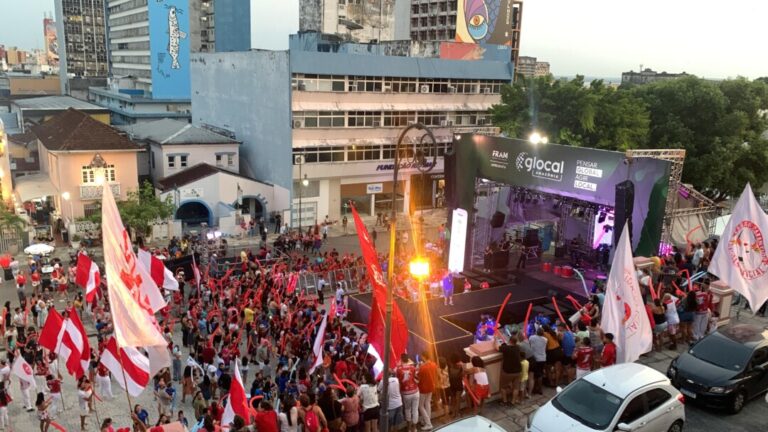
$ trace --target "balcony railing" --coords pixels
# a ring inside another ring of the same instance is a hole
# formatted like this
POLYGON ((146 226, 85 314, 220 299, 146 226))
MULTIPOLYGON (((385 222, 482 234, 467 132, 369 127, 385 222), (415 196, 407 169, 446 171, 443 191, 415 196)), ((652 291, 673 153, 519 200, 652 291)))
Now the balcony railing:
MULTIPOLYGON (((80 200, 96 200, 101 199, 102 195, 102 185, 88 184, 80 184, 80 200)), ((110 186, 116 199, 120 197, 120 183, 112 183, 108 186, 110 186)))

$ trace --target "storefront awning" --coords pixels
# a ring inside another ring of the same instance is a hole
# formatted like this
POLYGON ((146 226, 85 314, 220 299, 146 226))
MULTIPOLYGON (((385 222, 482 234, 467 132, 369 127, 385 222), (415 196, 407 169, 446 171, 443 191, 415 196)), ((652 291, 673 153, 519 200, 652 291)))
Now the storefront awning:
POLYGON ((15 180, 16 184, 15 192, 17 193, 21 201, 21 203, 46 196, 58 195, 58 191, 51 182, 47 174, 35 174, 33 175, 19 177, 15 180))

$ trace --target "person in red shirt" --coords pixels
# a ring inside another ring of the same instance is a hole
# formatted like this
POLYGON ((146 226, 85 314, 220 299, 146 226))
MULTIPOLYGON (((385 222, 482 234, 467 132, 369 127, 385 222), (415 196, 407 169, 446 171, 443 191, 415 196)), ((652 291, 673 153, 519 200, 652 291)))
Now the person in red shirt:
POLYGON ((64 410, 64 406, 62 401, 61 388, 61 380, 50 374, 46 376, 46 384, 50 393, 51 397, 51 411, 54 416, 63 412, 64 410))
POLYGON ((435 362, 430 359, 429 353, 425 352, 422 354, 423 360, 418 369, 417 376, 419 391, 419 412, 422 425, 422 430, 428 430, 432 429, 431 416, 431 407, 432 395, 436 387, 437 379, 437 366, 435 362))
POLYGON ((416 379, 416 367, 405 352, 401 356, 401 363, 396 370, 396 375, 400 385, 400 390, 408 432, 415 432, 417 428, 419 416, 419 388, 416 379))
POLYGON ((278 418, 276 413, 270 404, 265 401, 259 403, 259 407, 254 416, 254 425, 256 426, 256 430, 260 432, 279 432, 278 422, 278 418))
POLYGON ((37 295, 38 293, 38 288, 40 285, 41 280, 41 276, 39 272, 35 270, 36 271, 32 272, 30 276, 31 282, 33 289, 33 294, 37 295))
POLYGON ((615 336, 611 333, 605 333, 603 339, 604 345, 601 357, 601 367, 607 367, 616 364, 616 346, 613 341, 615 336))
POLYGON ((708 285, 702 285, 700 290, 696 292, 695 296, 696 302, 696 309, 694 314, 692 327, 693 339, 697 341, 706 335, 710 312, 712 308, 712 296, 708 289, 708 285))
POLYGON ((592 349, 589 337, 585 337, 581 340, 581 344, 577 347, 572 356, 576 363, 576 380, 588 374, 591 370, 593 359, 594 350, 592 349))

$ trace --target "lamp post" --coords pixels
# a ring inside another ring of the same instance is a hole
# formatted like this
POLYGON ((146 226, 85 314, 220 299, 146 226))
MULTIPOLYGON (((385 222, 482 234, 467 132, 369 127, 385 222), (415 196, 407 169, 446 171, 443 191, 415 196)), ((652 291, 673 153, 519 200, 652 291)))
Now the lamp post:
POLYGON ((299 234, 302 235, 302 206, 303 188, 308 186, 309 182, 306 175, 303 175, 302 170, 303 164, 305 163, 305 159, 304 155, 298 155, 294 157, 294 161, 299 167, 299 177, 301 180, 301 184, 299 188, 299 203, 298 216, 299 234))
MULTIPOLYGON (((394 272, 396 249, 396 206, 401 147, 408 133, 412 131, 420 131, 424 134, 417 140, 412 140, 413 145, 412 160, 413 164, 422 174, 431 171, 436 164, 437 150, 437 142, 431 130, 426 126, 420 123, 414 123, 405 128, 400 134, 396 143, 394 158, 390 227, 390 245, 388 265, 388 282, 385 307, 385 323, 383 364, 384 362, 383 380, 381 430, 385 432, 389 432, 388 410, 389 376, 391 352, 391 340, 394 282, 395 284, 394 272), (431 164, 426 160, 431 152, 432 160, 431 164)), ((416 266, 414 270, 420 267, 416 266)), ((423 270, 423 266, 419 269, 423 270)))

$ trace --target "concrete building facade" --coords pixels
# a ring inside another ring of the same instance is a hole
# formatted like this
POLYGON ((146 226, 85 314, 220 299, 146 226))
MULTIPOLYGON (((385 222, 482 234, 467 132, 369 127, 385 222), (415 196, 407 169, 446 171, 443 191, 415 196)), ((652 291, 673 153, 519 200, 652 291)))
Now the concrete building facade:
POLYGON ((405 40, 409 38, 409 14, 410 0, 381 0, 377 1, 361 0, 299 0, 299 31, 311 31, 336 35, 348 40, 365 43, 375 41, 405 40))
MULTIPOLYGON (((97 76, 102 77, 108 74, 106 34, 105 0, 55 0, 55 19, 58 42, 61 89, 62 94, 68 94, 68 77, 73 76, 80 76, 84 77, 97 76)), ((141 0, 129 0, 132 2, 141 0)))
POLYGON ((301 200, 301 226, 311 225, 327 216, 337 221, 346 211, 345 202, 354 201, 361 213, 374 214, 384 208, 392 193, 392 174, 395 142, 401 130, 414 122, 423 123, 432 129, 438 142, 436 165, 427 178, 419 177, 416 167, 404 164, 400 172, 402 185, 398 192, 399 210, 407 211, 410 205, 428 207, 441 205, 443 185, 442 158, 457 132, 498 132, 491 124, 488 108, 500 102, 501 87, 513 80, 512 62, 451 60, 413 56, 407 50, 399 55, 386 55, 382 46, 339 41, 339 37, 304 33, 291 37, 289 76, 287 53, 260 52, 238 53, 238 59, 201 54, 193 58, 193 122, 206 122, 232 131, 243 144, 244 166, 251 169, 256 178, 292 188, 292 218, 283 219, 298 227, 298 207, 301 200), (243 83, 235 89, 231 82, 243 83))
POLYGON ((221 52, 246 51, 250 49, 251 43, 251 36, 250 1, 234 0, 190 0, 189 4, 190 24, 190 43, 192 52, 221 52))
POLYGON ((685 72, 679 73, 657 72, 649 68, 642 69, 642 65, 639 72, 630 71, 622 73, 622 77, 621 84, 630 84, 641 85, 661 81, 675 79, 687 76, 689 75, 685 72))
POLYGON ((537 57, 523 56, 518 57, 517 74, 526 77, 535 77, 546 76, 550 74, 550 65, 548 62, 538 61, 537 57))

